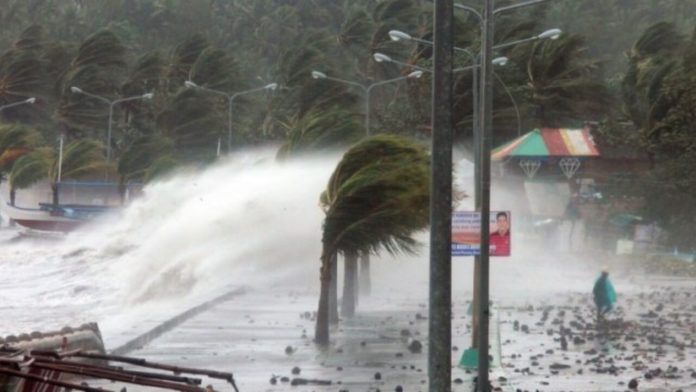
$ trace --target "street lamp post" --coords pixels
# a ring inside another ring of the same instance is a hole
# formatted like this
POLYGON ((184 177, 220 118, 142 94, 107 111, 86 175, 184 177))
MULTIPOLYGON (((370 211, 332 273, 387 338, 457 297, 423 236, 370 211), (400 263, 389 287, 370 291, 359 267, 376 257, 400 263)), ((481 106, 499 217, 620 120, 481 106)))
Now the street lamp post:
POLYGON ((370 126, 370 117, 371 105, 370 107, 371 93, 373 88, 390 83, 412 78, 420 78, 424 71, 422 70, 416 70, 407 75, 395 78, 379 81, 368 85, 364 85, 359 83, 333 77, 328 76, 324 73, 317 71, 312 71, 311 75, 315 79, 325 79, 358 87, 363 90, 365 97, 365 118, 364 120, 366 137, 371 135, 370 126))
POLYGON ((110 100, 104 97, 87 92, 75 86, 70 87, 71 92, 84 95, 101 101, 109 105, 109 114, 106 147, 107 148, 106 161, 110 163, 111 153, 111 139, 112 131, 113 113, 115 105, 124 102, 136 100, 149 100, 154 97, 154 93, 146 93, 141 95, 135 96, 114 100, 110 100))
POLYGON ((432 101, 432 137, 430 207, 430 235, 429 322, 428 333, 429 337, 428 364, 429 392, 446 392, 451 391, 451 257, 451 227, 452 191, 453 89, 453 26, 453 0, 434 0, 434 37, 433 60, 432 101))
POLYGON ((228 102, 228 126, 227 149, 228 154, 231 150, 232 128, 232 115, 233 101, 239 96, 266 90, 273 91, 278 87, 277 83, 272 83, 259 87, 234 93, 230 94, 225 92, 201 86, 190 80, 184 82, 186 88, 195 88, 225 97, 228 102))
POLYGON ((35 97, 30 97, 30 98, 20 101, 11 103, 6 105, 0 106, 0 111, 10 108, 26 104, 33 104, 37 101, 35 97))
MULTIPOLYGON (((474 332, 474 338, 477 338, 478 358, 478 378, 477 391, 482 392, 489 392, 489 319, 490 313, 489 292, 490 270, 489 261, 490 251, 489 247, 490 183, 490 154, 491 146, 493 73, 491 67, 494 47, 493 43, 494 35, 494 16, 499 13, 518 8, 541 3, 547 0, 532 0, 494 9, 494 0, 485 0, 483 15, 472 7, 455 4, 455 8, 463 9, 477 16, 481 27, 481 47, 479 55, 482 62, 481 72, 479 117, 482 121, 478 134, 476 166, 476 208, 481 214, 480 241, 480 255, 478 261, 475 265, 475 314, 478 321, 478 331, 474 332)), ((517 41, 501 45, 500 48, 545 38, 557 39, 561 32, 557 29, 552 29, 529 39, 517 41)))
MULTIPOLYGON (((322 72, 314 70, 311 73, 313 79, 324 79, 357 87, 361 89, 365 96, 365 113, 364 124, 366 137, 370 136, 371 132, 370 128, 371 94, 373 88, 390 83, 401 81, 407 79, 416 78, 420 78, 425 70, 417 70, 412 72, 407 75, 395 78, 380 81, 367 85, 355 82, 329 76, 322 72)), ((361 256, 360 289, 361 294, 369 294, 371 290, 371 285, 369 273, 370 263, 369 253, 366 253, 361 256)))
MULTIPOLYGON (((473 116, 475 155, 474 159, 475 163, 475 203, 477 211, 481 211, 481 171, 480 158, 481 145, 479 129, 480 129, 479 118, 481 104, 478 97, 479 82, 477 72, 479 67, 474 67, 472 72, 473 116)), ((478 316, 479 302, 478 298, 480 279, 478 279, 480 268, 480 256, 475 256, 475 269, 474 273, 475 277, 474 284, 475 289, 474 300, 474 314, 472 322, 473 326, 472 331, 472 347, 475 351, 478 346, 478 316)), ((532 37, 492 46, 492 50, 496 50, 538 40, 549 39, 557 39, 561 33, 561 29, 553 28, 532 37)), ((409 34, 398 30, 391 30, 389 33, 390 38, 395 41, 412 41, 432 46, 433 42, 424 39, 413 37, 409 34)), ((505 92, 511 100, 517 117, 518 131, 518 137, 521 132, 521 118, 516 101, 507 86, 499 76, 491 71, 503 87, 505 92)), ((461 48, 454 47, 454 50, 462 52, 468 55, 472 62, 478 65, 481 54, 474 56, 469 50, 461 48)), ((500 63, 500 58, 495 58, 490 62, 495 65, 500 63)), ((542 1, 535 1, 533 2, 525 3, 525 5, 537 4, 542 1)), ((380 55, 380 59, 387 60, 388 56, 380 55)), ((473 11, 478 15, 478 11, 473 11)), ((507 7, 504 9, 511 9, 507 7)))

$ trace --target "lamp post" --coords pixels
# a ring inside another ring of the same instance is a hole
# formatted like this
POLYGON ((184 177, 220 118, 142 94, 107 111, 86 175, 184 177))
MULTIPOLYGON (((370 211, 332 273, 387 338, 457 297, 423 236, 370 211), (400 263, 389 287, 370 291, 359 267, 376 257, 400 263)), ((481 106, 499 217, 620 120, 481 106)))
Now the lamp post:
POLYGON ((370 103, 372 89, 379 86, 412 78, 420 78, 424 71, 422 70, 417 70, 412 72, 407 75, 395 78, 379 81, 368 85, 364 85, 359 83, 333 77, 328 76, 324 73, 315 70, 310 73, 314 79, 325 79, 358 87, 363 90, 365 97, 365 118, 364 120, 366 136, 370 136, 370 112, 371 108, 370 103))
MULTIPOLYGON (((329 76, 322 72, 314 70, 310 73, 313 79, 324 79, 357 87, 361 89, 365 96, 365 112, 364 125, 366 138, 371 135, 370 129, 371 93, 373 88, 387 84, 413 78, 420 78, 425 70, 417 70, 412 72, 407 75, 395 78, 380 81, 367 85, 355 82, 329 76)), ((360 289, 361 294, 369 294, 371 290, 371 285, 369 273, 370 263, 369 253, 361 254, 360 289)))
MULTIPOLYGON (((562 31, 556 27, 545 31, 540 34, 528 38, 493 46, 494 50, 501 49, 532 41, 547 39, 558 39, 562 31)), ((474 134, 478 129, 478 110, 479 105, 478 94, 478 66, 472 69, 472 80, 473 122, 474 134)), ((411 41, 427 45, 432 46, 433 42, 425 39, 414 37, 407 33, 399 30, 392 30, 388 33, 392 41, 411 41)), ((497 74, 494 74, 499 83, 502 85, 506 94, 510 98, 516 113, 518 128, 518 137, 521 133, 521 118, 518 106, 514 97, 505 83, 497 74)), ((479 56, 475 56, 472 52, 464 48, 454 47, 455 51, 465 53, 474 65, 479 63, 479 56)), ((507 62, 507 57, 497 57, 492 60, 493 65, 505 65, 507 62)), ((380 58, 404 65, 407 64, 394 61, 388 58, 388 56, 380 54, 380 58)), ((462 69, 457 69, 456 72, 462 69)))
POLYGON ((195 88, 225 97, 228 102, 228 126, 227 149, 228 154, 231 150, 232 128, 232 109, 233 101, 239 96, 266 90, 273 91, 278 87, 277 83, 272 83, 259 87, 230 94, 225 92, 201 86, 190 80, 184 82, 185 87, 190 88, 195 88))
MULTIPOLYGON (((475 314, 478 321, 478 328, 474 325, 474 339, 477 339, 478 359, 478 378, 477 391, 482 392, 489 392, 489 318, 490 314, 489 293, 490 267, 489 262, 490 251, 489 247, 490 183, 490 156, 491 146, 493 73, 491 67, 491 63, 494 47, 493 43, 494 35, 494 16, 502 12, 518 8, 542 3, 547 0, 532 0, 494 9, 494 0, 485 0, 483 14, 472 7, 455 4, 455 8, 463 9, 477 16, 481 26, 481 50, 479 54, 481 61, 481 72, 479 117, 481 121, 476 148, 478 152, 475 163, 476 169, 476 208, 481 214, 480 243, 480 255, 475 265, 475 295, 474 304, 476 309, 475 314)), ((505 47, 539 39, 551 38, 556 40, 561 32, 557 29, 552 29, 529 39, 504 44, 499 47, 505 47)))
MULTIPOLYGON (((475 201, 477 211, 481 211, 481 206, 480 202, 481 198, 481 169, 479 153, 480 152, 479 127, 480 103, 478 97, 478 67, 474 67, 472 74, 473 78, 472 84, 473 104, 473 119, 474 137, 476 170, 475 201)), ((557 39, 562 32, 560 29, 552 28, 532 37, 492 46, 492 50, 501 49, 533 41, 547 39, 557 39)), ((407 33, 397 30, 391 30, 388 34, 393 41, 411 41, 432 46, 433 42, 428 40, 414 37, 407 33)), ((477 326, 478 296, 478 287, 479 279, 476 278, 474 284, 475 288, 474 307, 472 346, 475 350, 478 346, 477 326)), ((518 131, 518 137, 521 132, 521 118, 516 101, 507 86, 497 74, 493 74, 503 87, 505 92, 511 100, 517 117, 518 131)), ((454 50, 467 54, 473 63, 479 64, 480 54, 475 56, 467 49, 454 47, 454 50)), ((479 257, 475 257, 475 276, 479 275, 479 257)), ((495 58, 490 62, 494 65, 500 64, 500 58, 495 58)), ((380 59, 388 60, 388 56, 380 55, 380 59)), ((539 2, 532 2, 525 5, 536 4, 539 2)))
POLYGON ((432 120, 430 211, 430 272, 429 277, 428 364, 429 392, 451 392, 451 233, 452 186, 453 84, 453 32, 454 28, 452 0, 435 0, 433 17, 434 33, 432 93, 432 120))
POLYGON ((30 97, 30 98, 20 101, 15 102, 1 106, 0 107, 0 111, 10 108, 26 104, 33 104, 37 101, 35 97, 30 97))
POLYGON ((84 91, 78 87, 72 86, 70 89, 72 93, 80 94, 99 100, 109 105, 109 114, 106 146, 107 148, 106 161, 110 163, 111 153, 111 142, 113 113, 115 105, 124 102, 136 100, 149 100, 154 97, 154 93, 146 93, 141 95, 135 96, 114 100, 110 100, 104 97, 84 91))

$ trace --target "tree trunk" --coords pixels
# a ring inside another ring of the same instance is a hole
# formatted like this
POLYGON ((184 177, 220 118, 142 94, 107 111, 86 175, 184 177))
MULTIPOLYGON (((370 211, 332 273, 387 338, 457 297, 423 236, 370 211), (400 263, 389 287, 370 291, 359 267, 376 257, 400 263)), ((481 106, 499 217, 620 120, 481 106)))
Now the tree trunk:
POLYGON ((317 315, 315 334, 315 341, 317 344, 327 346, 329 343, 329 296, 331 281, 331 256, 325 252, 322 252, 320 274, 320 279, 321 287, 317 315))
POLYGON ((338 314, 337 291, 337 279, 338 281, 337 272, 337 268, 338 256, 337 252, 333 252, 331 259, 331 281, 329 297, 329 322, 332 326, 338 324, 339 320, 338 314))
POLYGON ((125 183, 123 182, 119 182, 118 187, 119 198, 120 204, 121 206, 125 205, 126 199, 126 193, 127 187, 125 183))
POLYGON ((345 267, 342 304, 341 309, 341 315, 345 317, 353 317, 355 313, 357 292, 358 254, 353 252, 345 253, 345 259, 344 263, 345 267))
POLYGON ((10 204, 11 206, 15 206, 16 192, 17 191, 13 188, 11 188, 10 191, 10 204))
POLYGON ((59 192, 57 183, 53 183, 51 184, 52 196, 52 201, 54 206, 57 206, 59 203, 59 192))
POLYGON ((370 265, 370 254, 366 252, 361 254, 360 261, 360 274, 359 276, 360 280, 359 282, 360 294, 364 297, 371 295, 371 288, 370 265))

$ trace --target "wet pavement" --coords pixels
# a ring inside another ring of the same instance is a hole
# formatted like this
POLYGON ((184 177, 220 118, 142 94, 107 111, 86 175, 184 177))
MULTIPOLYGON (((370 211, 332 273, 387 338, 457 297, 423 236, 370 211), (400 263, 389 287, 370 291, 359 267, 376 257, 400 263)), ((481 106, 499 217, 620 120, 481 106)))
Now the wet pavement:
MULTIPOLYGON (((326 349, 321 349, 312 342, 315 322, 312 314, 316 308, 314 293, 293 292, 272 293, 250 293, 218 306, 184 323, 179 327, 129 355, 146 358, 151 361, 207 368, 233 372, 240 391, 281 391, 286 390, 309 391, 427 391, 427 310, 425 304, 408 298, 384 297, 364 301, 355 317, 341 322, 332 332, 332 345, 326 349)), ((467 391, 471 389, 472 374, 454 367, 453 374, 454 391, 467 391)), ((462 303, 454 312, 463 315, 454 320, 453 329, 467 332, 466 304, 462 303)), ((206 380, 219 390, 231 390, 222 381, 206 380)), ((470 339, 467 334, 455 338, 455 344, 466 345, 470 339)), ((453 349, 453 366, 458 364, 461 348, 453 349)))
MULTIPOLYGON (((342 321, 332 332, 332 345, 324 351, 312 342, 317 293, 313 290, 300 291, 275 287, 269 291, 251 290, 190 319, 130 355, 153 361, 234 372, 240 391, 427 391, 427 308, 423 290, 384 291, 362 301, 354 318, 342 321)), ((534 291, 505 282, 507 289, 494 288, 494 301, 497 311, 491 323, 491 354, 502 353, 502 366, 494 368, 491 377, 494 387, 509 391, 696 391, 696 327, 694 323, 696 286, 690 279, 647 277, 622 271, 613 279, 618 292, 618 308, 608 316, 605 324, 598 329, 590 294, 593 272, 577 272, 553 288, 534 291), (577 278, 582 278, 582 284, 570 285, 577 278)), ((454 391, 471 391, 474 374, 456 367, 463 350, 470 344, 470 317, 467 313, 470 290, 454 292, 452 378, 454 391)), ((203 385, 210 383, 218 390, 232 390, 222 382, 205 379, 203 385)), ((507 266, 511 280, 519 274, 512 266, 507 266)), ((117 391, 116 385, 103 385, 117 391)))

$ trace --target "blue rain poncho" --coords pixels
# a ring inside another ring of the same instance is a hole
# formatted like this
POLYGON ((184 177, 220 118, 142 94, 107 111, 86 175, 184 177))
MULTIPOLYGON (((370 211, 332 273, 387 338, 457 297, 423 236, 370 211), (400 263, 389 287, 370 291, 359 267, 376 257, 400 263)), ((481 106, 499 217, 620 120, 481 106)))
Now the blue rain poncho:
POLYGON ((613 286, 606 275, 602 274, 596 281, 594 285, 593 291, 593 295, 595 304, 600 312, 604 313, 610 311, 613 307, 616 301, 616 293, 613 286))

